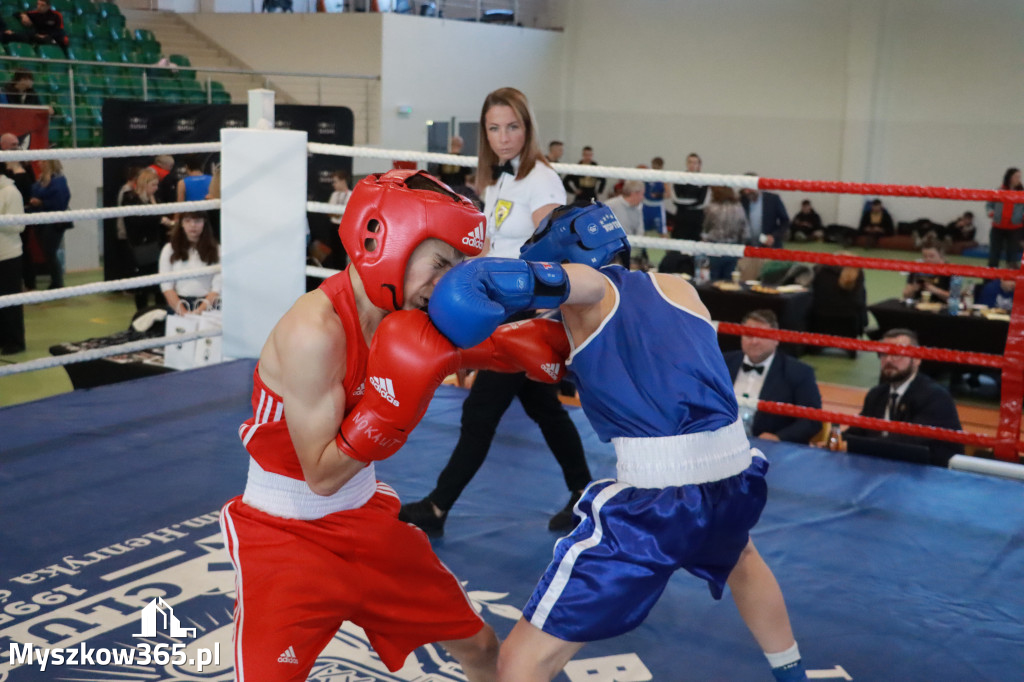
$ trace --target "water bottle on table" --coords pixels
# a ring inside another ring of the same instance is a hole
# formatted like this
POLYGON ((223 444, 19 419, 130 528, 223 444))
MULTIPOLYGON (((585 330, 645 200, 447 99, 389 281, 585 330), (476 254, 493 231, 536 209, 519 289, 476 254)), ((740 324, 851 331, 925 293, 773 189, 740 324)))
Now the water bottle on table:
POLYGON ((963 276, 955 275, 951 277, 949 296, 947 302, 949 314, 955 316, 959 314, 961 293, 963 286, 963 276))

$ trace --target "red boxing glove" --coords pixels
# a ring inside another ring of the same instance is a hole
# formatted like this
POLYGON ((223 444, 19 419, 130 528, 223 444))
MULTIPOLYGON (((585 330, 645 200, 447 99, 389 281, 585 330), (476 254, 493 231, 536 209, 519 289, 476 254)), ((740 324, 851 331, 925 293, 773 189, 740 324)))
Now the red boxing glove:
POLYGON ((547 383, 557 383, 565 376, 565 363, 570 351, 569 341, 562 323, 553 319, 535 318, 526 321, 510 323, 499 327, 482 343, 469 349, 462 350, 461 369, 484 369, 501 372, 525 372, 531 380, 547 383))
POLYGON ((458 349, 435 328, 425 312, 417 310, 392 312, 381 323, 373 337, 367 362, 366 394, 343 421, 336 443, 341 451, 353 458, 367 463, 389 457, 400 449, 425 412, 436 389, 446 377, 459 369, 460 357, 458 349))

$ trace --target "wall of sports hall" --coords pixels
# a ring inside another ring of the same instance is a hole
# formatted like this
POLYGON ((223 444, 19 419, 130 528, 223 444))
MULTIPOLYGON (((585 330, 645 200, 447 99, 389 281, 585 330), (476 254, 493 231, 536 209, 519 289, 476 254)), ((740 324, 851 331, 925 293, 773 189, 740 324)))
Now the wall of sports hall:
MULTIPOLYGON (((236 14, 209 12, 181 16, 222 48, 255 70, 353 73, 380 76, 379 127, 373 146, 425 150, 427 120, 476 120, 485 93, 508 84, 527 93, 539 122, 541 140, 564 139, 567 162, 575 162, 582 145, 594 145, 597 160, 604 165, 634 166, 660 154, 669 169, 683 169, 688 152, 701 153, 706 173, 756 173, 772 177, 995 188, 1007 166, 1024 166, 1024 85, 1019 64, 1024 63, 1024 5, 1017 0, 738 0, 553 0, 542 13, 541 24, 563 29, 554 31, 389 14, 236 14), (399 106, 411 106, 411 114, 399 115, 399 106)), ((984 243, 989 225, 980 203, 891 197, 884 200, 897 221, 927 217, 944 224, 964 210, 974 210, 984 243)), ((858 223, 863 196, 810 195, 825 222, 858 223)), ((365 159, 354 166, 357 174, 382 169, 384 162, 365 159)), ((788 208, 794 212, 805 194, 782 193, 788 208)))

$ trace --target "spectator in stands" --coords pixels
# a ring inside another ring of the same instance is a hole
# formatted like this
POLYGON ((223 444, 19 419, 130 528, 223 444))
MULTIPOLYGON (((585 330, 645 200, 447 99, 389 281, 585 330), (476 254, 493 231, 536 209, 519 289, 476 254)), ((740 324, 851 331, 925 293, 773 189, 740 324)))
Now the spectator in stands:
POLYGON ((3 91, 7 98, 8 104, 19 105, 42 105, 38 94, 34 88, 34 77, 32 73, 25 69, 18 69, 13 74, 11 80, 3 85, 3 91))
POLYGON ((158 155, 154 157, 153 163, 147 167, 151 169, 157 174, 158 180, 162 181, 171 174, 174 168, 174 157, 170 155, 158 155))
MULTIPOLYGON (((743 335, 741 339, 741 350, 726 352, 724 356, 741 409, 746 405, 756 410, 757 400, 773 401, 821 409, 822 403, 813 368, 806 364, 778 350, 778 340, 743 335)), ((750 424, 750 435, 769 440, 808 444, 821 430, 821 422, 756 411, 750 424)), ((779 329, 777 316, 769 309, 750 311, 741 319, 744 326, 760 329, 779 329)))
MULTIPOLYGON (((575 200, 597 200, 605 189, 606 179, 602 177, 586 176, 573 174, 566 176, 564 182, 566 190, 575 195, 575 200)), ((585 146, 582 151, 582 157, 577 165, 598 165, 594 159, 593 147, 585 146)))
MULTIPOLYGON (((817 265, 815 269, 812 284, 812 303, 810 325, 811 332, 856 338, 861 336, 868 323, 868 315, 864 272, 861 268, 826 265, 817 265)), ((848 350, 847 353, 851 358, 856 357, 857 350, 848 350)), ((836 255, 851 256, 851 252, 839 251, 836 255)), ((811 352, 817 352, 819 347, 811 345, 811 352)))
POLYGON ((966 211, 954 221, 946 225, 941 237, 947 244, 974 243, 977 231, 974 221, 974 216, 972 212, 966 211))
POLYGON ((192 201, 200 201, 205 199, 208 193, 212 176, 204 173, 202 156, 198 154, 187 155, 184 160, 185 166, 185 175, 177 184, 177 202, 192 201))
POLYGON ((39 45, 50 44, 60 46, 66 58, 70 58, 68 50, 69 40, 64 28, 63 18, 61 13, 52 9, 49 0, 37 0, 36 9, 25 12, 21 12, 15 15, 26 29, 21 37, 22 41, 39 45))
MULTIPOLYGON (((159 260, 159 270, 161 274, 193 269, 220 263, 220 250, 205 212, 185 212, 171 229, 169 241, 162 248, 159 260)), ((219 274, 202 276, 162 283, 160 287, 169 310, 175 314, 200 313, 212 308, 219 297, 221 289, 221 278, 219 274)))
MULTIPOLYGON (((158 272, 160 254, 166 237, 167 229, 174 226, 175 221, 165 215, 138 215, 125 217, 126 236, 134 260, 136 276, 154 274, 158 272)), ((135 182, 135 189, 124 194, 123 201, 124 206, 139 205, 144 206, 158 203, 154 196, 160 183, 154 170, 147 168, 139 172, 135 182)), ((152 285, 135 289, 135 301, 137 310, 141 311, 148 307, 150 298, 154 300, 153 305, 161 306, 163 299, 158 285, 152 285)))
POLYGON ((14 31, 7 26, 1 15, 0 17, 0 43, 5 44, 18 41, 20 36, 14 31))
POLYGON ((982 286, 975 303, 986 305, 990 308, 995 308, 1008 311, 1012 310, 1013 300, 1015 288, 1015 281, 1012 279, 1007 279, 1001 280, 993 279, 988 281, 982 286))
MULTIPOLYGON (((671 235, 672 239, 700 240, 703 226, 704 208, 710 194, 709 188, 703 185, 681 184, 668 185, 670 203, 675 208, 666 215, 666 221, 671 224, 671 235)), ((667 273, 683 273, 694 274, 694 258, 674 250, 668 250, 659 266, 659 271, 667 273)), ((697 153, 690 153, 686 160, 686 171, 692 173, 700 173, 702 168, 702 159, 697 153)))
MULTIPOLYGON (((716 186, 711 188, 711 200, 704 212, 704 217, 701 237, 703 241, 724 244, 744 244, 749 240, 751 227, 735 190, 729 187, 716 186)), ((710 260, 710 276, 712 280, 729 279, 739 260, 738 256, 712 256, 710 260)))
MULTIPOLYGON (((22 287, 22 241, 19 234, 23 231, 24 225, 0 225, 0 296, 21 293, 22 287)), ((0 307, 0 355, 8 355, 22 352, 26 349, 23 306, 0 307)), ((13 180, 5 175, 0 175, 0 215, 9 215, 22 214, 24 210, 23 200, 13 180)))
MULTIPOLYGON (((437 164, 431 170, 440 180, 461 195, 466 195, 467 191, 471 191, 468 186, 468 178, 473 172, 473 167, 459 164, 437 164)), ((455 155, 461 155, 464 145, 464 139, 459 136, 452 136, 449 142, 449 153, 455 155)))
MULTIPOLYGON (((884 353, 880 353, 880 383, 866 394, 861 416, 960 430, 961 426, 956 406, 949 392, 929 377, 918 372, 922 359, 884 353)), ((843 436, 853 435, 883 439, 893 442, 928 446, 932 465, 946 467, 952 454, 962 453, 962 446, 951 442, 877 431, 856 427, 848 427, 843 436)), ((896 328, 886 332, 881 340, 886 343, 905 346, 919 346, 917 334, 913 330, 896 328)), ((845 449, 845 441, 838 444, 840 449, 845 449)))
POLYGON ((863 213, 858 228, 859 232, 867 238, 866 246, 871 247, 877 246, 878 240, 884 236, 891 236, 896 232, 892 217, 884 207, 880 199, 874 199, 867 210, 863 213))
MULTIPOLYGON (((642 204, 644 197, 644 183, 640 181, 625 181, 623 185, 621 194, 611 198, 606 203, 619 221, 628 236, 644 236, 644 224, 642 204)), ((631 268, 636 269, 647 269, 649 263, 645 249, 633 249, 631 253, 631 268)))
MULTIPOLYGON (((643 214, 645 231, 653 231, 663 235, 667 233, 665 203, 668 193, 668 183, 660 182, 644 182, 643 214)), ((651 162, 652 169, 659 170, 664 169, 664 160, 660 157, 654 157, 651 162)))
POLYGON ((564 153, 564 145, 562 141, 554 140, 549 143, 549 149, 546 158, 549 163, 559 163, 564 153))
MULTIPOLYGON (((38 180, 33 184, 31 197, 26 208, 29 213, 41 212, 64 211, 68 210, 71 195, 61 162, 57 160, 45 160, 40 162, 41 171, 38 180)), ((64 287, 64 268, 59 253, 65 231, 74 227, 73 223, 68 221, 34 225, 34 232, 45 257, 50 281, 49 288, 54 289, 64 287)), ((35 272, 33 267, 32 272, 25 274, 27 284, 31 280, 30 290, 35 288, 35 272)))
MULTIPOLYGON (((908 277, 903 292, 903 299, 913 299, 932 298, 942 301, 948 300, 951 278, 947 275, 912 273, 908 277), (924 292, 928 292, 927 297, 924 292)), ((920 262, 932 264, 942 264, 946 262, 944 255, 943 247, 935 240, 928 240, 922 245, 920 262)))
MULTIPOLYGON (((741 194, 741 201, 750 226, 749 243, 756 246, 762 246, 772 248, 783 248, 783 243, 789 229, 790 222, 788 214, 781 199, 777 194, 753 189, 742 189, 741 194)), ((756 173, 748 172, 747 176, 756 176, 756 173)))
MULTIPOLYGON (((1001 256, 1005 251, 1006 267, 1016 269, 1021 265, 1021 239, 1024 232, 1024 203, 1017 203, 1006 201, 991 201, 986 204, 987 214, 992 220, 992 227, 989 237, 989 248, 988 267, 997 267, 1001 256)), ((1011 167, 1006 170, 1000 190, 1024 191, 1024 186, 1021 181, 1021 170, 1011 167)))
POLYGON ((792 232, 792 236, 794 240, 800 242, 813 241, 822 242, 824 239, 824 228, 820 216, 814 209, 810 200, 805 199, 801 203, 800 211, 794 216, 791 222, 792 232))
MULTIPOLYGON (((31 197, 31 190, 36 178, 31 164, 27 162, 14 161, 0 163, 3 174, 13 180, 22 198, 23 205, 27 205, 31 197)), ((0 151, 12 151, 21 150, 21 144, 19 138, 14 133, 5 133, 0 136, 0 151)))

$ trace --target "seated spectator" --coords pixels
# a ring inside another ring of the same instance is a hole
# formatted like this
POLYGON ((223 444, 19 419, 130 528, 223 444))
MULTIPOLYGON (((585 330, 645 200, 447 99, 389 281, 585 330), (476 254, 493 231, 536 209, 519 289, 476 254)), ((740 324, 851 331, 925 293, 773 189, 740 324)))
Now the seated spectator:
MULTIPOLYGON (((174 226, 175 221, 165 215, 137 215, 124 217, 127 241, 133 257, 136 276, 154 274, 158 272, 160 255, 165 239, 167 229, 174 226)), ((157 173, 146 167, 138 175, 135 181, 135 189, 126 192, 121 200, 124 206, 156 204, 155 193, 159 184, 157 173)), ((154 285, 135 289, 135 301, 137 310, 141 311, 148 307, 150 297, 154 299, 153 305, 162 305, 159 286, 154 285)))
MULTIPOLYGON (((856 338, 861 336, 868 323, 868 313, 866 299, 865 277, 862 268, 819 265, 815 267, 812 285, 812 301, 810 327, 811 332, 856 338)), ((856 350, 848 350, 850 357, 856 357, 856 350)), ((854 255, 842 251, 835 255, 854 255)))
MULTIPOLYGON (((922 359, 880 353, 880 383, 866 394, 861 416, 960 430, 961 426, 956 406, 949 392, 929 377, 918 372, 922 359)), ((951 455, 963 452, 962 445, 951 442, 877 431, 856 427, 848 427, 843 436, 855 435, 881 439, 892 442, 926 446, 930 452, 932 465, 946 467, 951 455)), ((886 343, 907 346, 918 346, 917 334, 911 330, 898 328, 886 331, 881 340, 886 343)), ((840 442, 839 449, 845 449, 845 443, 840 442)))
POLYGON ((974 216, 972 212, 967 211, 951 223, 947 224, 943 232, 942 237, 946 242, 951 244, 969 242, 975 242, 977 229, 973 222, 974 216))
MULTIPOLYGON (((159 270, 161 274, 193 269, 220 263, 220 250, 205 212, 188 212, 183 214, 180 219, 171 229, 169 241, 162 248, 159 260, 159 270)), ((220 295, 222 277, 218 274, 191 278, 162 283, 160 287, 168 308, 173 313, 181 315, 192 312, 200 313, 212 308, 220 295)))
POLYGON ((896 232, 892 217, 884 207, 880 199, 875 199, 870 203, 870 208, 863 213, 858 229, 861 234, 867 237, 867 246, 872 247, 877 246, 878 240, 884 236, 891 236, 896 232))
MULTIPOLYGON (((38 180, 33 184, 31 197, 25 211, 32 213, 68 210, 71 195, 60 160, 45 160, 40 162, 41 171, 38 180)), ((33 225, 36 237, 46 259, 46 264, 50 278, 49 288, 54 289, 64 287, 64 268, 58 253, 66 230, 74 227, 73 223, 66 221, 33 225)), ((35 271, 25 274, 31 281, 30 289, 35 289, 35 271)))
POLYGON ((0 18, 0 43, 5 44, 18 41, 21 36, 7 26, 1 15, 0 18))
POLYGON ((63 18, 61 13, 52 9, 49 0, 37 0, 36 9, 25 12, 20 12, 15 15, 26 29, 19 40, 39 45, 52 44, 59 46, 64 53, 66 58, 70 58, 68 52, 69 40, 64 28, 63 18))
POLYGON ((3 91, 7 98, 8 104, 19 105, 42 105, 38 94, 34 88, 34 76, 30 71, 23 69, 18 69, 13 74, 11 80, 3 85, 3 91))
MULTIPOLYGON (((701 236, 703 241, 726 244, 745 244, 750 238, 750 228, 746 214, 735 191, 729 187, 713 186, 710 191, 711 201, 705 209, 701 236)), ((710 259, 711 280, 729 279, 738 262, 738 257, 724 256, 715 256, 710 259)))
MULTIPOLYGON (((628 236, 644 236, 644 220, 642 204, 644 197, 644 183, 640 181, 625 181, 623 185, 621 194, 613 197, 605 202, 619 221, 628 236)), ((631 254, 631 262, 630 266, 634 269, 647 269, 649 262, 645 249, 632 249, 631 254)))
MULTIPOLYGON (((778 340, 752 336, 741 336, 741 350, 724 353, 741 411, 745 405, 755 409, 758 400, 786 403, 821 409, 822 403, 813 368, 778 350, 778 340)), ((750 434, 763 439, 808 444, 821 429, 821 422, 784 416, 757 411, 750 422, 750 434)), ((743 317, 741 324, 752 328, 779 329, 777 317, 770 309, 751 311, 743 317)))
MULTIPOLYGON (((933 298, 945 302, 949 296, 951 277, 946 275, 911 273, 907 278, 907 282, 903 291, 903 298, 919 300, 925 298, 933 298)), ((931 264, 941 264, 946 262, 942 248, 936 241, 928 241, 923 244, 921 250, 922 257, 919 261, 931 264)))
POLYGON ((1000 280, 992 279, 985 283, 981 288, 975 302, 993 308, 1009 311, 1012 309, 1015 286, 1015 281, 1011 279, 1000 280))
POLYGON ((820 242, 824 241, 824 229, 820 216, 814 209, 810 200, 805 199, 801 203, 800 211, 791 219, 791 230, 793 239, 798 242, 815 241, 820 242))

